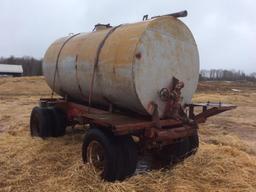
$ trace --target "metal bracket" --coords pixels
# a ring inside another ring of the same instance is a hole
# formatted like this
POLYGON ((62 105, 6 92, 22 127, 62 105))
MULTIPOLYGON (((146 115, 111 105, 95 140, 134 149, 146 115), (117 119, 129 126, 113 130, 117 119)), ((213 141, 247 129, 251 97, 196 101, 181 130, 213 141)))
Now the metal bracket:
POLYGON ((148 15, 144 15, 143 17, 143 21, 148 20, 148 15))

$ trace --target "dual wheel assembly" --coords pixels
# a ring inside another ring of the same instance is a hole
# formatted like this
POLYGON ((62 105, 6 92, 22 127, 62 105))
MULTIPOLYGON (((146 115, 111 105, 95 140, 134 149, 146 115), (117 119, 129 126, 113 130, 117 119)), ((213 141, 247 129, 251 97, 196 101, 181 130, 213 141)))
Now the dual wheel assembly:
MULTIPOLYGON (((89 163, 97 174, 107 181, 123 180, 128 177, 134 174, 137 164, 139 151, 138 146, 130 135, 120 136, 115 136, 110 132, 105 131, 105 129, 99 127, 91 126, 85 135, 82 147, 82 158, 85 163, 89 163)), ((64 136, 68 122, 66 113, 60 109, 55 107, 34 107, 31 114, 30 121, 30 128, 31 136, 40 137, 44 139, 48 137, 57 137, 64 136)), ((164 147, 155 151, 151 151, 154 158, 159 160, 160 164, 164 166, 169 165, 174 162, 174 163, 184 159, 189 156, 195 153, 199 144, 198 135, 197 133, 189 137, 185 138, 178 142, 164 147)))
MULTIPOLYGON (((137 147, 134 142, 131 136, 123 136, 117 137, 108 132, 103 131, 102 129, 94 128, 89 128, 85 136, 82 147, 82 155, 83 161, 88 163, 92 166, 96 173, 100 175, 104 180, 111 181, 118 180, 122 180, 131 175, 135 172, 137 161, 137 147)), ((67 124, 67 118, 65 112, 55 107, 34 107, 31 113, 30 120, 30 132, 32 137, 40 137, 44 139, 50 137, 57 137, 64 136, 67 124)))
POLYGON ((32 137, 35 136, 43 138, 52 137, 57 137, 64 136, 67 124, 67 118, 65 113, 61 110, 57 108, 53 107, 34 107, 31 113, 30 120, 30 132, 32 137))

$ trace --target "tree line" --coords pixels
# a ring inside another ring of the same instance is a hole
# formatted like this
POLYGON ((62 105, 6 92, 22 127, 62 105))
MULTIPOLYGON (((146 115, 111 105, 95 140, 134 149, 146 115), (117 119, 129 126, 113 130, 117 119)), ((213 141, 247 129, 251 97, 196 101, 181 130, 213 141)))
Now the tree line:
MULTIPOLYGON (((202 70, 200 71, 199 80, 202 81, 251 81, 256 82, 256 72, 250 74, 246 74, 242 71, 238 70, 230 70, 216 69, 213 69, 209 70, 202 70)), ((0 58, 0 64, 9 64, 22 65, 23 71, 23 76, 33 76, 42 75, 42 59, 36 59, 32 57, 27 56, 21 57, 17 57, 11 56, 7 58, 1 57, 0 58)))
POLYGON ((0 60, 0 64, 8 64, 17 65, 21 65, 23 69, 23 76, 35 76, 42 75, 42 59, 36 59, 32 57, 27 56, 21 57, 17 57, 11 56, 7 58, 1 57, 0 60))
POLYGON ((199 80, 204 81, 249 81, 256 82, 256 72, 254 72, 250 74, 249 75, 244 73, 243 71, 237 70, 230 70, 216 69, 213 69, 209 70, 202 70, 200 71, 199 80))

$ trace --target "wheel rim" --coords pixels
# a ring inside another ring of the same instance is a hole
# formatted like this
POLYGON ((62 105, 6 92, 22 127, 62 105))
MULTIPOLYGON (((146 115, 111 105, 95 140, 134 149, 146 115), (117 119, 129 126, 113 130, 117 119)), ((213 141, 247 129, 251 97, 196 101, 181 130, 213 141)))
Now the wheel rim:
POLYGON ((92 165, 96 173, 100 175, 103 173, 104 169, 104 162, 105 160, 104 155, 104 151, 103 147, 100 142, 94 140, 88 145, 87 150, 87 162, 92 165))

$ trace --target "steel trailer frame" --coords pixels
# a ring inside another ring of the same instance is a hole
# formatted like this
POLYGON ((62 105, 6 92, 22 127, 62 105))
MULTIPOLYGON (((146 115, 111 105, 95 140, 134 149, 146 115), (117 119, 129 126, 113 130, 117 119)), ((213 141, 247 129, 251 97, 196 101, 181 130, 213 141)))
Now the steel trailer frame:
POLYGON ((42 98, 39 103, 41 107, 48 107, 53 106, 60 109, 64 111, 67 116, 68 121, 68 125, 73 126, 77 124, 87 124, 98 127, 107 131, 112 132, 115 136, 130 135, 138 135, 142 139, 151 140, 149 141, 162 143, 164 145, 169 144, 175 141, 175 140, 190 136, 198 129, 198 124, 206 122, 207 118, 232 109, 236 108, 236 106, 227 104, 219 103, 209 103, 211 102, 203 103, 189 104, 184 107, 184 111, 188 112, 185 113, 188 118, 187 122, 182 119, 173 118, 161 119, 159 121, 159 125, 157 126, 153 118, 148 117, 132 116, 124 114, 118 113, 87 106, 82 104, 78 104, 74 102, 68 101, 62 98, 57 99, 55 98, 42 98), (201 108, 201 112, 195 114, 195 108, 201 108))
POLYGON ((178 162, 195 153, 199 145, 198 130, 200 123, 206 122, 207 118, 235 108, 237 106, 219 103, 203 103, 182 105, 181 98, 181 90, 185 84, 174 77, 169 88, 162 88, 158 93, 161 101, 165 103, 164 113, 162 118, 160 118, 157 104, 153 102, 149 103, 147 110, 150 114, 147 116, 142 116, 130 111, 119 108, 110 103, 108 109, 92 105, 91 100, 86 103, 79 103, 72 101, 69 97, 61 98, 53 98, 53 93, 51 98, 41 98, 39 102, 40 107, 36 107, 32 110, 30 122, 31 135, 45 138, 51 136, 56 137, 65 135, 66 126, 70 126, 74 127, 78 124, 83 125, 89 125, 89 129, 84 138, 82 150, 82 155, 83 161, 93 165, 102 178, 109 181, 122 180, 131 175, 135 172, 139 156, 144 156, 149 153, 154 158, 163 161, 158 163, 162 168, 162 162, 164 166, 173 163, 178 162))

